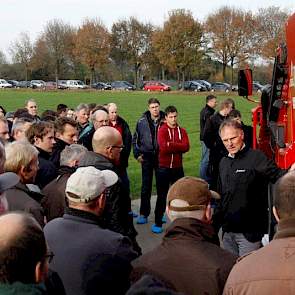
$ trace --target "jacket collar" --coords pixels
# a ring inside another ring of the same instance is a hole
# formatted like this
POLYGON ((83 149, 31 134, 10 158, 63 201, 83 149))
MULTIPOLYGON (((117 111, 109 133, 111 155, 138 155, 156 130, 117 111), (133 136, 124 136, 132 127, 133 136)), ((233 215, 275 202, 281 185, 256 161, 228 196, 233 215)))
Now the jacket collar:
POLYGON ((276 235, 275 233, 274 239, 278 239, 291 237, 295 237, 295 218, 287 218, 289 219, 280 220, 278 224, 278 229, 276 235))
POLYGON ((194 218, 179 218, 174 220, 171 224, 167 229, 163 239, 164 241, 168 239, 192 239, 201 241, 205 241, 219 245, 219 241, 218 237, 215 232, 211 224, 206 224, 199 220, 194 218))
POLYGON ((84 223, 88 223, 100 225, 101 221, 100 217, 92 213, 74 208, 66 207, 65 209, 65 213, 63 216, 64 219, 70 219, 79 221, 84 223))
POLYGON ((49 160, 50 156, 50 153, 49 153, 42 149, 36 146, 35 146, 39 152, 38 156, 47 160, 49 160))

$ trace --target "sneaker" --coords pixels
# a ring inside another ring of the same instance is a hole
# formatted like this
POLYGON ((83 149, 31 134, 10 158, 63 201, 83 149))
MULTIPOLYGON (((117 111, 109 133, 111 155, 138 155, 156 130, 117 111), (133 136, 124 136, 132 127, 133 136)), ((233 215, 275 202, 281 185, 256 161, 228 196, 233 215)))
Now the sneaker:
POLYGON ((162 222, 163 224, 167 223, 167 219, 165 215, 162 217, 162 222))
POLYGON ((136 223, 139 224, 144 224, 148 223, 148 218, 142 215, 140 215, 137 219, 136 223))
POLYGON ((132 215, 133 218, 137 218, 138 216, 138 214, 134 213, 136 212, 131 211, 127 214, 132 215))
POLYGON ((153 233, 158 234, 162 233, 163 231, 163 230, 162 226, 158 226, 155 224, 153 224, 151 230, 153 233))

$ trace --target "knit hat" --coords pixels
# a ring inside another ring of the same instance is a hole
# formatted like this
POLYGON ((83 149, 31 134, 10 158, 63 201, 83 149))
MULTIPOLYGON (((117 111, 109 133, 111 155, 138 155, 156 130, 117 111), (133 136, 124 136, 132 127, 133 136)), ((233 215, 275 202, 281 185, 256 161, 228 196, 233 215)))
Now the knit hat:
POLYGON ((180 179, 173 184, 170 188, 167 195, 168 199, 168 208, 173 211, 190 211, 204 209, 209 203, 211 198, 220 199, 220 195, 213 191, 209 190, 208 183, 204 180, 200 178, 189 176, 187 176, 180 179), (177 199, 185 201, 190 205, 183 207, 177 207, 170 205, 171 201, 177 199))
POLYGON ((86 203, 91 201, 98 197, 105 189, 113 185, 118 181, 118 177, 116 173, 110 170, 103 170, 101 171, 91 166, 87 167, 81 167, 76 170, 69 178, 67 182, 65 191, 68 199, 73 202, 80 203, 86 203))

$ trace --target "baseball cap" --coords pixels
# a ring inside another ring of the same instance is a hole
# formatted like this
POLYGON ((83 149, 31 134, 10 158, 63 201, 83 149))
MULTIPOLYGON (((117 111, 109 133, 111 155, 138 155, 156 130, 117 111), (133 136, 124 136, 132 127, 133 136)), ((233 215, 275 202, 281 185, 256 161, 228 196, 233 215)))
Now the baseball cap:
POLYGON ((20 181, 20 179, 18 175, 12 172, 8 172, 0 174, 0 193, 2 193, 6 190, 13 187, 14 186, 20 181))
POLYGON ((189 176, 187 176, 180 179, 173 184, 170 188, 167 195, 168 199, 168 208, 173 211, 190 211, 195 210, 204 209, 209 202, 211 198, 220 199, 220 195, 216 192, 209 190, 208 183, 204 180, 200 178, 189 176), (190 205, 183 207, 177 207, 170 205, 171 201, 177 199, 185 201, 190 205))
POLYGON ((91 166, 87 167, 79 167, 69 178, 67 182, 65 191, 68 199, 73 202, 80 203, 86 203, 91 201, 98 197, 105 189, 113 185, 118 181, 118 177, 116 173, 110 170, 99 170, 91 166))

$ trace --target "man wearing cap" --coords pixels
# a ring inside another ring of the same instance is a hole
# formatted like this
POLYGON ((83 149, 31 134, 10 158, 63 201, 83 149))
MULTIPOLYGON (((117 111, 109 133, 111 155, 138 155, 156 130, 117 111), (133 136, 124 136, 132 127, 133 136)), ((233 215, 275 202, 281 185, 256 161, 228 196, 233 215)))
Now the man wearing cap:
POLYGON ((130 240, 117 233, 104 229, 100 225, 100 217, 104 209, 105 203, 105 190, 109 187, 115 184, 118 180, 117 174, 110 170, 105 170, 101 171, 93 167, 80 167, 69 177, 66 187, 66 195, 69 203, 69 207, 62 218, 57 218, 49 222, 44 229, 45 236, 49 246, 55 255, 55 258, 50 267, 60 275, 65 287, 66 293, 78 295, 83 294, 93 294, 97 293, 106 294, 124 294, 128 287, 128 278, 131 270, 130 261, 134 259, 137 255, 133 252, 130 240))
POLYGON ((219 247, 219 241, 211 224, 211 214, 210 199, 220 197, 216 192, 209 191, 207 182, 199 178, 187 176, 180 179, 171 186, 168 193, 167 215, 172 222, 166 232, 161 244, 153 250, 143 255, 132 263, 134 268, 131 277, 132 281, 137 281, 144 273, 149 273, 169 283, 175 290, 184 294, 221 294, 228 275, 236 260, 236 256, 219 247))

